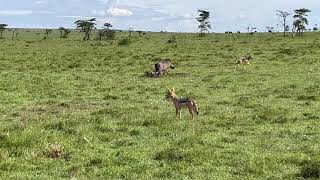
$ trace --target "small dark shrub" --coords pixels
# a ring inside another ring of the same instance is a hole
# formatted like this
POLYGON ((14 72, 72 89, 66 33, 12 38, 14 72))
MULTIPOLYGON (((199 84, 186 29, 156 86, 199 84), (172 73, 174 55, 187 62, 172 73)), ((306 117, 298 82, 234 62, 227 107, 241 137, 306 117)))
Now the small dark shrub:
POLYGON ((87 165, 90 166, 101 166, 103 164, 103 160, 100 158, 94 158, 96 159, 91 159, 88 163, 87 165))
POLYGON ((205 33, 201 33, 200 32, 199 37, 205 37, 207 35, 205 33))
POLYGON ((169 44, 173 43, 177 43, 176 38, 176 36, 174 34, 173 37, 172 35, 168 41, 168 43, 171 43, 169 44))
POLYGON ((305 179, 319 179, 320 177, 320 163, 318 162, 314 162, 310 161, 312 162, 306 161, 308 162, 304 162, 301 164, 302 166, 300 173, 301 176, 305 179))
POLYGON ((106 40, 111 40, 115 39, 116 35, 116 31, 109 29, 105 29, 103 30, 99 30, 98 35, 97 35, 99 40, 105 39, 106 40))
POLYGON ((132 41, 130 37, 126 37, 126 38, 121 39, 118 43, 119 46, 124 46, 129 45, 133 42, 132 41))
POLYGON ((173 161, 181 161, 186 159, 186 155, 185 153, 178 149, 172 148, 168 148, 170 149, 166 149, 156 154, 154 158, 155 160, 159 160, 160 162, 160 160, 173 161))
POLYGON ((64 147, 58 144, 51 144, 47 149, 45 153, 48 158, 56 159, 60 159, 60 158, 65 160, 66 161, 70 161, 71 158, 70 154, 65 152, 64 147))
POLYGON ((283 55, 294 55, 296 52, 295 53, 293 49, 285 48, 281 48, 278 52, 278 54, 283 55))
POLYGON ((305 100, 306 101, 316 101, 317 100, 315 96, 305 95, 300 95, 302 96, 298 96, 297 99, 297 100, 301 101, 305 100))

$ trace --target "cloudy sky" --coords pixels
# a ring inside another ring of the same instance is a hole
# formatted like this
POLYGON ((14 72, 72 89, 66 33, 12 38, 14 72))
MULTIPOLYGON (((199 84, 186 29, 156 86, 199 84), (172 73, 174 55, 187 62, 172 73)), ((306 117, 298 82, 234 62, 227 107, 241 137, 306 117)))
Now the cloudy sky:
POLYGON ((227 30, 238 31, 244 31, 249 24, 256 27, 261 31, 264 31, 266 26, 275 26, 281 22, 276 15, 276 9, 291 11, 297 8, 307 8, 313 11, 309 14, 310 27, 320 23, 320 0, 220 0, 0 0, 2 2, 0 8, 0 23, 4 23, 8 24, 12 27, 37 28, 56 28, 62 26, 69 28, 74 28, 74 21, 81 19, 96 17, 99 23, 98 27, 101 27, 104 22, 110 22, 116 29, 128 29, 132 26, 135 30, 168 31, 174 31, 193 32, 197 31, 197 24, 196 19, 198 9, 204 9, 211 12, 212 31, 217 32, 222 32, 227 30))

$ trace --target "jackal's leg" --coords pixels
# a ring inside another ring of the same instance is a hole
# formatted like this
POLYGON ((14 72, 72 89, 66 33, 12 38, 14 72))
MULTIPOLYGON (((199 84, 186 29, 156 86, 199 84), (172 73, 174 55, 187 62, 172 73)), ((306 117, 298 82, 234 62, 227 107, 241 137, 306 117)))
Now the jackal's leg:
POLYGON ((236 71, 237 70, 240 68, 240 64, 237 64, 235 67, 236 71))
POLYGON ((179 116, 179 111, 177 107, 176 109, 176 118, 180 117, 179 116))
POLYGON ((192 117, 193 120, 194 117, 193 112, 193 108, 192 107, 188 107, 188 109, 192 117))
POLYGON ((181 119, 181 109, 176 110, 178 111, 177 115, 178 113, 178 118, 181 119))

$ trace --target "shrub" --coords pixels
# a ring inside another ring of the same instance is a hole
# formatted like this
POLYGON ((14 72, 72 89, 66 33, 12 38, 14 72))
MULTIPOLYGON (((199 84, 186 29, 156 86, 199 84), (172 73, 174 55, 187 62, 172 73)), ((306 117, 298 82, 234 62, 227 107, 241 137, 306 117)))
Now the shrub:
POLYGON ((109 29, 103 29, 105 30, 100 30, 98 31, 98 35, 97 35, 99 40, 105 39, 108 40, 113 40, 115 38, 116 34, 117 33, 113 30, 109 29))
POLYGON ((307 161, 302 163, 301 162, 302 167, 301 169, 300 176, 301 176, 305 179, 319 179, 320 177, 320 163, 316 161, 307 161))
POLYGON ((159 161, 163 160, 170 161, 180 161, 185 160, 187 155, 182 151, 178 149, 174 148, 168 148, 170 149, 166 149, 157 153, 156 155, 155 153, 154 159, 159 161))
POLYGON ((119 47, 120 46, 124 46, 129 45, 133 42, 132 41, 130 37, 126 37, 122 39, 118 42, 119 47))
POLYGON ((176 38, 176 36, 174 34, 173 37, 172 35, 168 41, 168 43, 171 43, 169 44, 173 43, 177 43, 176 38))

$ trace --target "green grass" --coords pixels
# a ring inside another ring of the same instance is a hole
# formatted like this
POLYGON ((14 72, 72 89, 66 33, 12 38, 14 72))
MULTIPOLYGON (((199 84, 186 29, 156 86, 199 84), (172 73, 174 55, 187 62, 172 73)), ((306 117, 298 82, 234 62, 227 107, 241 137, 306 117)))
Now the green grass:
POLYGON ((21 30, 18 40, 5 39, 0 41, 0 179, 66 179, 75 177, 81 179, 254 179, 288 179, 319 178, 320 164, 320 131, 320 90, 320 34, 308 33, 304 37, 283 39, 280 34, 235 35, 213 34, 201 38, 193 34, 151 33, 142 37, 135 35, 130 44, 122 46, 118 44, 127 34, 120 33, 114 41, 95 41, 81 42, 81 35, 73 31, 68 39, 60 39, 57 32, 52 33, 49 39, 42 41, 43 35, 34 31, 26 32, 21 30), (178 95, 195 98, 200 107, 200 116, 193 121, 185 109, 181 120, 175 119, 175 111, 172 103, 165 101, 165 93, 169 87, 175 87, 178 95), (144 77, 144 72, 152 70, 154 62, 162 58, 173 58, 177 68, 164 77, 158 78, 144 77), (254 58, 250 67, 235 69, 234 59, 250 52, 254 58), (172 35, 176 36, 176 45, 168 42, 172 35))

